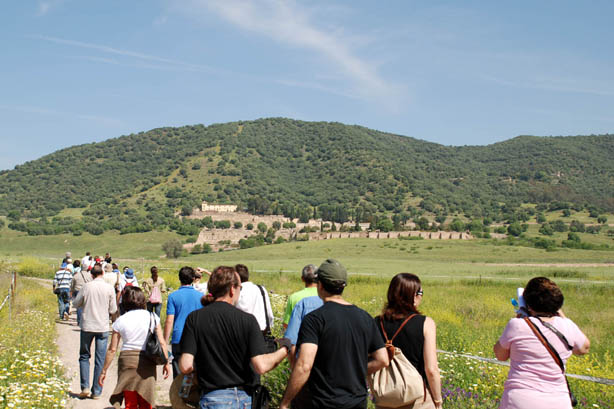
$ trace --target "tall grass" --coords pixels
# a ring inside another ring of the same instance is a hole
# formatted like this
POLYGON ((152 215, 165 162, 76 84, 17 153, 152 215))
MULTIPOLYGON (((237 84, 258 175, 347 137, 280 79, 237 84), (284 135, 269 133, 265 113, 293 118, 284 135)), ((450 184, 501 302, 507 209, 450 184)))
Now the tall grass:
MULTIPOLYGON (((66 403, 65 397, 69 385, 64 375, 64 368, 56 355, 54 317, 58 314, 54 296, 50 290, 32 281, 21 280, 18 285, 18 289, 11 317, 7 305, 0 313, 0 408, 39 408, 43 409, 64 408, 66 403)), ((0 280, 0 295, 4 295, 9 285, 8 275, 1 275, 0 280)))

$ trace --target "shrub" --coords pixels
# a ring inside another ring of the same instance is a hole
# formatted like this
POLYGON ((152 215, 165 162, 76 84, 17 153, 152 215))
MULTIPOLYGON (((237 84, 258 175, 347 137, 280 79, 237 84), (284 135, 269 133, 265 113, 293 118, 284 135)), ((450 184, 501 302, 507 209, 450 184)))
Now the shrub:
POLYGON ((238 221, 236 222, 234 222, 234 227, 235 229, 239 229, 243 227, 243 226, 242 222, 238 221))
POLYGON ((515 236, 519 236, 522 232, 523 231, 522 227, 519 222, 514 222, 508 226, 507 231, 510 235, 515 236))
POLYGON ((555 248, 556 244, 554 240, 547 239, 543 238, 535 238, 533 243, 536 248, 542 248, 547 250, 551 250, 555 248))
POLYGON ((281 223, 278 221, 274 221, 272 224, 272 228, 275 230, 279 230, 281 227, 281 223))
POLYGON ((607 217, 602 215, 597 218, 598 223, 602 224, 606 224, 608 220, 607 217))
POLYGON ((197 244, 193 246, 190 252, 192 254, 198 254, 202 253, 202 246, 199 244, 197 244))
POLYGON ((202 253, 210 253, 212 252, 212 248, 209 244, 205 243, 203 244, 202 245, 202 253))
POLYGON ((572 232, 585 232, 586 229, 584 223, 580 222, 576 220, 574 220, 570 223, 569 230, 572 232))
POLYGON ((166 242, 162 245, 162 249, 168 258, 178 258, 182 255, 183 249, 182 243, 177 239, 173 239, 166 242))
POLYGON ((215 228, 220 229, 229 229, 231 226, 231 222, 228 220, 221 220, 219 221, 215 221, 214 224, 215 228))
POLYGON ((17 272, 21 275, 40 278, 53 278, 56 270, 53 266, 43 263, 36 259, 32 257, 28 257, 21 260, 17 265, 17 272))
POLYGON ((565 232, 568 230, 568 226, 567 225, 564 221, 560 220, 557 220, 553 222, 552 221, 551 225, 554 231, 559 232, 565 232))
POLYGON ((262 222, 260 222, 259 224, 258 222, 257 228, 261 233, 265 233, 267 230, 268 229, 266 223, 262 222))
POLYGON ((504 226, 500 226, 495 229, 495 233, 501 234, 505 234, 507 231, 506 227, 504 226))
POLYGON ((252 230, 254 226, 253 225, 252 223, 248 223, 246 226, 247 231, 248 230, 252 230))
POLYGON ((293 222, 284 222, 282 226, 283 226, 284 230, 285 229, 295 228, 296 226, 297 225, 293 222))
POLYGON ((554 230, 550 224, 548 223, 543 223, 539 230, 540 235, 541 234, 551 236, 554 234, 554 230))

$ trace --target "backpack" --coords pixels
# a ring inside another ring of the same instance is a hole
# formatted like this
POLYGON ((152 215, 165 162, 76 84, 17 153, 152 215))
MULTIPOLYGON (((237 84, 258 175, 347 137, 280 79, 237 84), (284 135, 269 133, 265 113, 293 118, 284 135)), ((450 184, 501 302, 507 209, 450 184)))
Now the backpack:
POLYGON ((160 290, 158 286, 154 286, 151 291, 150 297, 149 298, 149 302, 152 304, 158 304, 162 302, 160 290))
POLYGON ((399 348, 395 347, 392 343, 395 338, 400 332, 407 322, 417 314, 411 314, 400 326, 391 339, 389 339, 383 326, 383 318, 380 316, 380 323, 382 331, 386 341, 386 348, 390 361, 389 366, 381 369, 368 377, 369 384, 377 406, 381 406, 393 408, 409 405, 413 405, 419 398, 424 397, 426 400, 426 385, 422 377, 416 368, 407 359, 399 348))

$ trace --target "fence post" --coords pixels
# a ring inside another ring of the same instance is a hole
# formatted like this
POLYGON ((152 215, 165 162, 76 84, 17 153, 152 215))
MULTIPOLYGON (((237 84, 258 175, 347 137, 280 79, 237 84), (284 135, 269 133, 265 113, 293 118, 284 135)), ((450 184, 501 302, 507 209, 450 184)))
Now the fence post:
POLYGON ((12 277, 10 283, 8 297, 9 297, 8 301, 9 305, 9 326, 11 325, 12 321, 12 314, 13 294, 13 289, 14 277, 12 277))

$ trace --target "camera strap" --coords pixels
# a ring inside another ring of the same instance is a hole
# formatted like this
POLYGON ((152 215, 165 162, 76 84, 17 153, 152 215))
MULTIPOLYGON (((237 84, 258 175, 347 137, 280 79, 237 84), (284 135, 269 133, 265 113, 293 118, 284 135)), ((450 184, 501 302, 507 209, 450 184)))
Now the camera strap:
POLYGON ((539 316, 535 316, 540 322, 543 325, 547 328, 551 330, 563 343, 567 348, 569 350, 573 350, 573 348, 570 344, 565 336, 551 324, 547 322, 544 322, 539 316))
POLYGON ((573 403, 575 399, 571 391, 568 380, 565 374, 565 367, 563 362, 558 353, 545 337, 536 325, 527 317, 525 317, 524 320, 529 326, 533 332, 544 346, 557 364, 560 368, 566 381, 567 387, 571 401, 572 401, 572 406, 576 406, 573 403))

